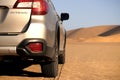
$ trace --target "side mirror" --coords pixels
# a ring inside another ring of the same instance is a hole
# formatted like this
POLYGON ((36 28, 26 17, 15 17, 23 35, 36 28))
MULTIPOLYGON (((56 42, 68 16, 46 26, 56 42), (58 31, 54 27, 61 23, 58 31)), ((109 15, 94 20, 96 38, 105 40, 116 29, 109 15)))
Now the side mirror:
POLYGON ((68 20, 69 18, 69 14, 67 13, 61 13, 61 21, 68 20))

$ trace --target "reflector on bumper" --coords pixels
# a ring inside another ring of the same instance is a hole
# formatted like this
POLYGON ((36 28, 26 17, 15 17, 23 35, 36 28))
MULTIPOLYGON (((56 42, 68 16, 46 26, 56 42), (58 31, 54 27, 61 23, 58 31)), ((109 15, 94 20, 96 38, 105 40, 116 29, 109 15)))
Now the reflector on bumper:
POLYGON ((35 53, 39 53, 43 51, 43 44, 38 42, 34 43, 36 42, 32 43, 30 43, 27 45, 27 49, 32 52, 35 53))

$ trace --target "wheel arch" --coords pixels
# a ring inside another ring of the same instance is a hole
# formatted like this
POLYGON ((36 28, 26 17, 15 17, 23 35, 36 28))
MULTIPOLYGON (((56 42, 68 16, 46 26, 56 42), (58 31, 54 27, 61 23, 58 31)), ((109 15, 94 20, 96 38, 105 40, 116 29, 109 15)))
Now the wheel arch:
POLYGON ((55 32, 56 36, 55 34, 57 40, 58 40, 59 51, 62 50, 64 50, 66 45, 66 30, 63 28, 61 28, 62 26, 61 27, 59 22, 57 22, 56 29, 56 34, 55 32))
MULTIPOLYGON (((60 45, 60 27, 58 21, 56 25, 56 28, 55 35, 56 33, 55 38, 56 39, 57 39, 58 45, 58 49, 60 45)), ((55 40, 55 41, 56 41, 56 40, 55 40)))

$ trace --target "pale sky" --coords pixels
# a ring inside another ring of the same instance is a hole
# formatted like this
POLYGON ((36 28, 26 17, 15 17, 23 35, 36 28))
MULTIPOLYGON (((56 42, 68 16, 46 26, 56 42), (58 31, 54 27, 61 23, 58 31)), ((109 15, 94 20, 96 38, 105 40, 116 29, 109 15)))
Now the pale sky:
POLYGON ((52 0, 52 2, 53 2, 56 9, 59 14, 62 12, 68 12, 70 14, 70 18, 69 21, 65 21, 64 24, 64 25, 67 30, 79 28, 84 27, 89 27, 103 25, 120 25, 120 0, 52 0))

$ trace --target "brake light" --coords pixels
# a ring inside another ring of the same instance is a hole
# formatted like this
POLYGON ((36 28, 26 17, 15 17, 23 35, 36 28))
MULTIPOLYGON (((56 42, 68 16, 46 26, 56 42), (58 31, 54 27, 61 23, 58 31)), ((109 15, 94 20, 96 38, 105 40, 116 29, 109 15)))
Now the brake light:
POLYGON ((13 8, 22 9, 32 9, 32 15, 43 15, 47 14, 48 10, 48 5, 46 1, 44 0, 17 0, 13 8))
POLYGON ((33 5, 32 14, 35 15, 45 15, 48 11, 48 5, 46 1, 44 0, 34 0, 33 5))
POLYGON ((36 42, 38 43, 29 43, 27 46, 27 47, 31 52, 38 53, 43 51, 43 45, 44 44, 40 43, 36 42))

